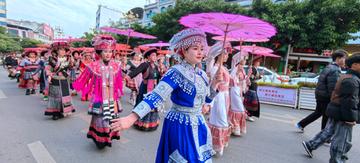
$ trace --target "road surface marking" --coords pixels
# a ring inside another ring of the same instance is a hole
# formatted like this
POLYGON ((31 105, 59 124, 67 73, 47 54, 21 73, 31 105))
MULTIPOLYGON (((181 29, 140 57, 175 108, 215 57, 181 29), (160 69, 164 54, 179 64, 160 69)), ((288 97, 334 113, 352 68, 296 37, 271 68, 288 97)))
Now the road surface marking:
POLYGON ((56 162, 45 147, 40 141, 38 141, 28 144, 28 147, 30 150, 37 163, 56 163, 56 162))
POLYGON ((7 98, 7 97, 1 89, 0 91, 0 99, 4 99, 7 98))

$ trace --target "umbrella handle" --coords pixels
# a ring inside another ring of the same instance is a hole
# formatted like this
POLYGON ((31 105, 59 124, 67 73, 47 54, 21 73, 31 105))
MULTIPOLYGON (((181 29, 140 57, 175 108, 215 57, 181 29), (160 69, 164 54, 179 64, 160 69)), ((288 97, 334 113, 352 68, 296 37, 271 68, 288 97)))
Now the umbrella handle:
POLYGON ((130 37, 128 35, 127 39, 127 43, 125 44, 129 45, 129 43, 130 37))
POLYGON ((229 24, 227 24, 226 27, 225 31, 223 32, 225 32, 223 41, 223 45, 222 50, 220 54, 221 55, 220 58, 220 62, 222 66, 223 63, 223 55, 222 55, 225 49, 224 50, 225 46, 225 42, 227 37, 228 32, 229 24))

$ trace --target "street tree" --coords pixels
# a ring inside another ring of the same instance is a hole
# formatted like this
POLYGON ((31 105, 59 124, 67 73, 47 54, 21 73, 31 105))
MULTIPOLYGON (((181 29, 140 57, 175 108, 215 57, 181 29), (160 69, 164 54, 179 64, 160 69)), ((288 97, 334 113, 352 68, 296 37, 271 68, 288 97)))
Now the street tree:
POLYGON ((319 53, 325 49, 333 49, 341 47, 346 43, 346 41, 353 38, 350 34, 360 30, 360 1, 356 0, 307 0, 301 1, 291 0, 281 3, 274 3, 269 0, 254 0, 250 14, 254 16, 265 20, 275 25, 278 31, 277 35, 272 39, 284 44, 289 44, 294 47, 303 48, 311 48, 315 50, 319 53))

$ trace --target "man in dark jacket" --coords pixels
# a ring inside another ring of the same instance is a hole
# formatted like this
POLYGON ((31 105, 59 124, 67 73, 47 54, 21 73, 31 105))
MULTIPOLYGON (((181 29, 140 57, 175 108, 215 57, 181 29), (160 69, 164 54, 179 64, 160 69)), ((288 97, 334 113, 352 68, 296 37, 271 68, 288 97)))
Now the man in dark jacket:
POLYGON ((341 68, 345 67, 345 60, 347 56, 347 52, 343 50, 336 50, 332 55, 332 57, 333 63, 329 64, 320 74, 316 88, 315 92, 316 102, 316 107, 315 111, 302 120, 296 124, 296 127, 302 131, 303 133, 304 128, 309 124, 316 120, 322 116, 324 116, 322 118, 321 129, 324 129, 326 125, 328 117, 325 114, 326 108, 330 100, 331 95, 335 87, 335 85, 341 72, 341 68))
POLYGON ((326 113, 329 117, 326 127, 311 140, 307 142, 303 141, 303 145, 305 150, 310 157, 312 157, 312 151, 316 149, 327 140, 332 137, 332 142, 330 151, 331 157, 330 162, 343 162, 347 159, 346 154, 351 148, 352 128, 356 123, 360 121, 359 116, 359 105, 360 67, 360 52, 350 57, 346 62, 347 66, 350 68, 346 75, 342 75, 337 83, 334 91, 332 95, 331 100, 327 108, 326 113))
POLYGON ((341 87, 339 95, 339 101, 340 107, 336 108, 339 110, 340 116, 336 118, 334 118, 338 121, 335 126, 335 131, 330 149, 330 163, 340 163, 344 162, 348 159, 346 154, 350 151, 352 144, 351 145, 352 135, 352 129, 355 124, 360 121, 359 116, 359 107, 360 79, 360 53, 357 53, 348 59, 346 63, 350 69, 348 70, 347 74, 351 74, 351 78, 344 79, 341 83, 341 87))

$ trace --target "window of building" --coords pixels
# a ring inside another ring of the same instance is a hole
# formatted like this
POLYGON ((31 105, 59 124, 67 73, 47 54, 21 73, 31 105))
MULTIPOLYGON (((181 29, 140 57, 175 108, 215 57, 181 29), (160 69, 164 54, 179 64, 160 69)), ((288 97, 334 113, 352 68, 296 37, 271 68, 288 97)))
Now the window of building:
POLYGON ((14 37, 18 37, 19 35, 19 31, 14 29, 8 29, 8 34, 14 37))
POLYGON ((165 7, 161 7, 161 11, 160 9, 161 13, 166 11, 166 8, 165 7))
POLYGON ((0 26, 6 26, 8 24, 5 22, 0 21, 0 26))
POLYGON ((0 5, 0 10, 6 10, 6 6, 4 5, 0 5))
POLYGON ((28 37, 26 35, 26 32, 24 31, 22 31, 22 37, 24 38, 28 37))
POLYGON ((153 13, 153 11, 151 9, 147 14, 147 18, 151 18, 153 13))

